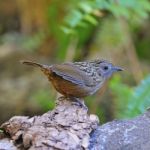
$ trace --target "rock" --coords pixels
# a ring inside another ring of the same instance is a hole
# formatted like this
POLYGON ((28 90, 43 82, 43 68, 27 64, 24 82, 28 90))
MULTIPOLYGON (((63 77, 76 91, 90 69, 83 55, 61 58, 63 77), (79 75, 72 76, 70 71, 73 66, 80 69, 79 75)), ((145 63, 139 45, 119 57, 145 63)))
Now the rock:
POLYGON ((0 141, 0 150, 17 150, 17 147, 13 144, 12 140, 7 139, 9 138, 5 138, 1 140, 0 141))
POLYGON ((89 149, 94 150, 150 150, 150 113, 148 110, 146 113, 142 115, 132 119, 126 120, 115 120, 111 122, 109 122, 97 128, 91 135, 91 139, 89 149))

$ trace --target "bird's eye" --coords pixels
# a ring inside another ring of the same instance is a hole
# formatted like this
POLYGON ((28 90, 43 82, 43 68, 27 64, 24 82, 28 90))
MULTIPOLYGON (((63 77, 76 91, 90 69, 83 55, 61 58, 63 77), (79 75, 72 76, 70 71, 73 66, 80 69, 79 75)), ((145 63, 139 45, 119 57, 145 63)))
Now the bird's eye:
POLYGON ((108 70, 108 66, 104 66, 103 70, 104 68, 104 70, 108 70))

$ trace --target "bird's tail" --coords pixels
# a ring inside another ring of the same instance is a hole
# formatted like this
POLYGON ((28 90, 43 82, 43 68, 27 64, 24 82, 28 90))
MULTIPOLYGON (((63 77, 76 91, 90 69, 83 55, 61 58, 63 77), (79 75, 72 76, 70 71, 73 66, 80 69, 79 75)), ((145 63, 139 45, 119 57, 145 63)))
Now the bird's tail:
POLYGON ((50 78, 50 76, 52 72, 51 70, 51 66, 45 65, 31 61, 25 60, 21 60, 23 61, 19 61, 23 64, 28 65, 36 67, 39 67, 44 74, 48 77, 49 80, 50 78))
POLYGON ((31 61, 25 60, 24 60, 19 61, 23 64, 33 66, 35 67, 46 68, 46 65, 45 65, 31 61))

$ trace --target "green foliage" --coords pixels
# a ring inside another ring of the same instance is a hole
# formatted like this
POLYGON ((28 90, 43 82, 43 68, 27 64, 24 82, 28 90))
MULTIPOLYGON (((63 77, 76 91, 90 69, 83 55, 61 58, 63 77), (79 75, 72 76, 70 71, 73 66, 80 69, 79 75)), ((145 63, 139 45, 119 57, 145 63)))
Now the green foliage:
MULTIPOLYGON (((63 5, 67 5, 66 4, 64 1, 52 0, 49 6, 48 7, 47 12, 47 16, 49 28, 49 32, 53 37, 57 39, 58 43, 59 43, 57 53, 57 59, 60 60, 64 60, 66 56, 67 52, 67 48, 69 44, 70 38, 71 37, 66 36, 66 34, 60 30, 60 28, 59 27, 63 18, 60 18, 59 13, 59 7, 67 7, 63 5), (58 18, 60 19, 55 19, 58 18)), ((69 3, 68 4, 69 6, 69 3)))
MULTIPOLYGON (((98 29, 105 32, 101 33, 100 31, 99 35, 103 38, 97 39, 102 43, 105 42, 105 43, 110 42, 114 42, 114 47, 118 44, 120 44, 120 40, 122 41, 124 37, 123 36, 120 26, 120 19, 117 18, 122 18, 126 19, 128 23, 130 23, 133 27, 138 25, 142 23, 142 20, 148 17, 148 12, 150 12, 150 2, 147 0, 114 0, 90 0, 82 1, 84 0, 80 1, 76 1, 76 4, 71 6, 68 10, 69 14, 66 15, 63 25, 61 26, 61 30, 62 30, 64 34, 63 35, 61 41, 67 41, 65 46, 64 45, 60 46, 61 50, 62 51, 58 53, 59 58, 63 57, 64 58, 67 53, 67 49, 69 44, 71 43, 71 39, 77 38, 76 39, 77 43, 76 47, 78 48, 76 49, 81 49, 82 47, 91 36, 94 38, 93 35, 94 31, 98 29), (105 19, 110 19, 111 17, 111 22, 108 21, 107 28, 105 25, 105 19), (117 33, 117 35, 113 36, 112 32, 113 33, 117 33), (108 38, 109 42, 107 39, 108 38)), ((70 3, 74 2, 74 0, 69 0, 70 3)), ((81 53, 77 51, 76 55, 81 53)), ((94 36, 98 34, 97 32, 94 36)), ((62 43, 64 42, 59 42, 62 43)))
POLYGON ((62 28, 63 31, 67 34, 75 34, 78 27, 79 28, 84 28, 88 26, 88 24, 94 25, 94 26, 98 25, 99 19, 99 17, 103 16, 106 14, 111 14, 115 17, 123 17, 127 19, 128 21, 139 20, 139 19, 148 17, 148 13, 150 10, 150 4, 148 0, 117 0, 119 1, 113 0, 88 0, 86 1, 78 1, 77 4, 76 8, 73 8, 71 12, 65 19, 65 24, 62 28), (105 10, 105 12, 107 11, 109 13, 104 13, 105 10))
POLYGON ((61 29, 65 32, 63 33, 70 34, 77 34, 77 30, 80 28, 88 28, 89 25, 98 25, 98 20, 94 14, 95 10, 96 12, 95 1, 92 1, 88 0, 86 1, 78 1, 76 8, 73 8, 69 15, 66 16, 64 22, 64 26, 61 27, 61 29))
MULTIPOLYGON (((150 35, 148 35, 148 36, 141 39, 140 40, 140 42, 138 42, 139 38, 137 41, 136 39, 136 47, 138 55, 140 58, 150 60, 149 48, 150 42, 150 35)), ((136 38, 138 38, 137 36, 136 38)))
POLYGON ((136 116, 139 114, 144 112, 150 105, 150 75, 143 80, 141 82, 138 86, 132 89, 126 85, 122 83, 121 82, 120 78, 117 76, 111 81, 110 86, 114 94, 115 94, 117 98, 116 105, 117 103, 116 116, 119 118, 128 118, 136 116))
POLYGON ((38 91, 34 94, 33 95, 32 99, 36 100, 37 102, 41 107, 44 111, 52 110, 54 107, 55 103, 54 102, 55 96, 53 95, 48 91, 44 90, 39 90, 41 91, 38 91))
POLYGON ((115 16, 118 17, 125 17, 125 18, 130 20, 131 19, 139 19, 148 17, 148 11, 150 11, 150 4, 148 0, 141 0, 143 1, 139 0, 138 1, 136 0, 118 0, 116 3, 116 0, 109 0, 109 4, 107 9, 115 16))

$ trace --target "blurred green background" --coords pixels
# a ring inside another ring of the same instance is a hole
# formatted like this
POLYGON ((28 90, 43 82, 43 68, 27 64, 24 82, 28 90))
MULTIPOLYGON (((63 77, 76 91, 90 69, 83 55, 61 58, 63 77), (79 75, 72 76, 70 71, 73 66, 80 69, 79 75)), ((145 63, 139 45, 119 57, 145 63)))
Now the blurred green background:
POLYGON ((131 118, 145 111, 150 105, 150 0, 67 0, 63 1, 59 0, 0 0, 0 124, 15 115, 27 115, 31 116, 41 114, 53 108, 55 104, 56 94, 55 90, 49 83, 45 76, 39 70, 21 65, 18 61, 25 59, 34 60, 46 64, 60 63, 67 61, 81 61, 95 59, 106 59, 112 61, 114 64, 122 66, 125 70, 119 74, 114 75, 103 89, 92 96, 86 98, 86 104, 88 105, 90 113, 95 113, 99 116, 102 123, 118 118, 131 118))

